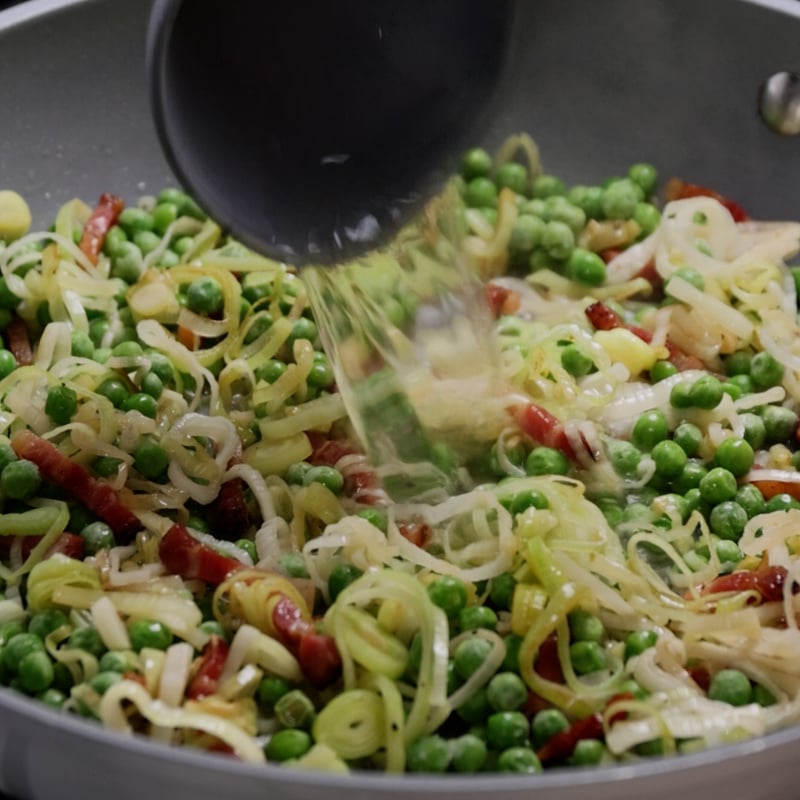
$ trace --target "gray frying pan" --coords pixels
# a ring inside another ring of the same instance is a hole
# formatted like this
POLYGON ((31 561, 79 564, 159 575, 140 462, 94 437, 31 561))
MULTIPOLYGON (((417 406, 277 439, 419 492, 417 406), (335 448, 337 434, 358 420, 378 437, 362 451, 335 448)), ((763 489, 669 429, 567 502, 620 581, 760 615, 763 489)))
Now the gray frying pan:
MULTIPOLYGON (((711 186, 743 203, 756 218, 800 218, 800 138, 781 137, 768 130, 757 113, 758 89, 768 77, 783 70, 800 70, 800 2, 790 0, 614 0, 527 0, 521 10, 516 68, 486 141, 489 145, 518 130, 530 131, 540 144, 546 168, 572 182, 590 182, 622 170, 636 159, 656 162, 663 176, 675 175, 711 186)), ((432 799, 449 796, 481 800, 491 795, 498 800, 701 800, 732 797, 753 800, 795 795, 800 781, 800 728, 698 754, 613 767, 564 770, 531 777, 489 775, 435 778, 365 774, 337 777, 273 767, 251 767, 220 756, 172 749, 144 740, 109 734, 90 722, 58 714, 11 691, 0 688, 0 791, 20 800, 82 798, 201 800, 263 798, 350 800, 432 799)), ((144 33, 149 4, 144 0, 32 0, 0 13, 0 188, 14 188, 28 198, 37 224, 48 225, 60 204, 77 195, 91 202, 104 190, 131 198, 174 182, 161 154, 148 111, 143 65, 144 33)))

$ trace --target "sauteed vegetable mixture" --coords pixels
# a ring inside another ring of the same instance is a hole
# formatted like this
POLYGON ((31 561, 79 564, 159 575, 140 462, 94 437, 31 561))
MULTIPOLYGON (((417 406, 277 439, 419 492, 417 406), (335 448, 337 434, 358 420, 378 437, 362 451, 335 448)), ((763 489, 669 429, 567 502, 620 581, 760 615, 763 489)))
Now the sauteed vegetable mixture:
MULTIPOLYGON (((290 267, 261 258, 230 238, 183 192, 169 188, 134 205, 104 194, 94 208, 77 199, 60 208, 52 229, 30 233, 27 206, 14 192, 0 192, 0 379, 0 577, 0 680, 58 709, 169 743, 310 769, 406 772, 538 772, 547 767, 609 763, 692 751, 764 733, 800 720, 800 637, 796 588, 800 575, 800 332, 791 259, 800 247, 800 224, 751 222, 742 208, 714 192, 677 179, 660 186, 654 167, 639 163, 600 186, 570 186, 542 171, 534 141, 517 135, 494 158, 480 148, 466 153, 458 181, 466 207, 463 251, 483 280, 496 327, 501 399, 484 452, 462 467, 459 491, 393 503, 353 434, 300 279, 290 267)), ((371 296, 398 336, 417 313, 413 300, 384 286, 371 296)), ((429 259, 439 258, 443 242, 420 224, 404 237, 429 259)))

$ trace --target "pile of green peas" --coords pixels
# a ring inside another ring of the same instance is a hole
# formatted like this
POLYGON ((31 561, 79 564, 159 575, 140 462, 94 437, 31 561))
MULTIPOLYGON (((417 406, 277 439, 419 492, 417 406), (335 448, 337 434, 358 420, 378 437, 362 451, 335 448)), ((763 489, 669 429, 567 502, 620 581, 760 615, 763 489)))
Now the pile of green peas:
MULTIPOLYGON (((63 662, 51 656, 44 642, 53 631, 68 631, 66 638, 59 646, 59 651, 80 650, 93 656, 98 662, 98 670, 85 684, 100 696, 113 684, 123 679, 126 673, 143 673, 139 653, 145 648, 164 651, 173 643, 173 634, 162 622, 141 618, 129 621, 127 628, 132 649, 124 651, 108 650, 97 629, 84 624, 76 625, 63 610, 53 607, 0 625, 0 682, 28 695, 33 696, 55 708, 62 708, 76 687, 72 673, 63 662)), ((77 702, 74 709, 79 715, 92 716, 94 712, 84 703, 77 702)))
POLYGON ((630 166, 625 177, 611 177, 598 186, 576 185, 568 189, 562 179, 550 174, 540 174, 532 179, 526 167, 518 162, 506 162, 495 169, 492 157, 483 148, 473 148, 464 155, 461 166, 464 201, 468 207, 479 210, 492 225, 496 222, 499 191, 505 188, 515 192, 519 214, 512 229, 509 244, 510 268, 516 271, 553 269, 578 282, 599 287, 605 280, 605 264, 599 254, 578 245, 581 233, 591 220, 633 220, 639 228, 639 239, 647 236, 656 229, 660 221, 660 211, 649 199, 653 196, 658 178, 655 168, 648 163, 637 163, 630 166))
MULTIPOLYGON (((608 498, 597 498, 598 503, 612 524, 625 524, 636 521, 649 522, 669 529, 673 522, 664 509, 670 506, 685 523, 693 511, 699 510, 708 522, 716 552, 725 572, 732 571, 743 557, 737 545, 749 520, 762 513, 800 507, 800 503, 786 492, 766 499, 757 486, 743 480, 755 465, 757 453, 778 445, 786 446, 786 463, 781 466, 795 471, 800 465, 800 456, 796 448, 796 432, 800 418, 793 409, 777 404, 760 405, 738 415, 744 429, 741 436, 729 435, 714 448, 700 426, 691 421, 693 414, 716 408, 727 394, 734 399, 778 385, 783 377, 783 367, 768 352, 736 351, 723 360, 724 376, 708 374, 697 379, 674 382, 669 395, 670 406, 678 415, 678 423, 671 427, 664 412, 657 408, 644 412, 634 422, 630 441, 610 439, 606 441, 606 454, 617 473, 624 478, 635 478, 643 457, 648 456, 654 463, 654 474, 646 486, 628 494, 624 509, 619 501, 608 498)), ((700 541, 682 556, 692 568, 699 569, 709 558, 708 546, 700 541)), ((670 362, 658 362, 650 372, 654 383, 673 377, 677 371, 670 362)))

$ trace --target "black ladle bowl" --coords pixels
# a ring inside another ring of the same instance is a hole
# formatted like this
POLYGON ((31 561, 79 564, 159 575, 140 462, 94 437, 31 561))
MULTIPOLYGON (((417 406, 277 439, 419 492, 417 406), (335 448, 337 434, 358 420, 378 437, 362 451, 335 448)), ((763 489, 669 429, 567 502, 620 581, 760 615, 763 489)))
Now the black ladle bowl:
POLYGON ((439 189, 488 111, 506 61, 513 4, 510 0, 333 0, 232 0, 223 4, 212 0, 156 0, 150 15, 147 54, 152 106, 162 146, 177 176, 209 212, 247 244, 265 254, 300 264, 330 264, 344 261, 388 240, 439 189))

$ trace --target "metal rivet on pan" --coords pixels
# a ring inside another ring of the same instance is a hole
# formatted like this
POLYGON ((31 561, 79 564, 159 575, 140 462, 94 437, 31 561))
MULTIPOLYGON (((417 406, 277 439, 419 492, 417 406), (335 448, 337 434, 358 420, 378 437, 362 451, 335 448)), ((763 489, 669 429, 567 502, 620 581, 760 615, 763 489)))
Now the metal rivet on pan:
POLYGON ((759 91, 758 104, 759 112, 766 125, 774 131, 782 135, 791 136, 800 135, 800 74, 793 72, 783 71, 773 75, 764 82, 759 91))

